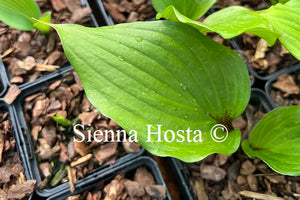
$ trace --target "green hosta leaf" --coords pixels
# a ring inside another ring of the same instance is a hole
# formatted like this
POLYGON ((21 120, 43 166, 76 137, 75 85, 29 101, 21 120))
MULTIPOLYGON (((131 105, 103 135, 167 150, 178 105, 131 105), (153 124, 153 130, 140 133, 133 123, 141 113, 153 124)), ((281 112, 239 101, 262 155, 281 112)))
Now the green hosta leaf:
POLYGON ((40 10, 38 6, 35 1, 31 0, 0 0, 0 20, 9 25, 17 29, 29 31, 27 30, 31 30, 35 28, 33 24, 36 23, 31 19, 34 18, 39 19, 41 15, 40 10))
POLYGON ((167 18, 173 21, 188 24, 194 27, 203 33, 212 31, 211 27, 201 22, 196 21, 189 18, 182 14, 173 6, 168 6, 162 13, 158 13, 157 15, 157 19, 163 18, 167 18))
POLYGON ((252 33, 257 35, 268 41, 269 45, 273 45, 277 38, 296 58, 300 59, 300 0, 291 0, 284 4, 280 3, 272 6, 268 9, 260 11, 252 11, 248 9, 241 7, 231 7, 224 9, 209 16, 205 21, 206 24, 210 26, 212 30, 220 34, 225 38, 231 38, 236 36, 244 32, 252 33))
POLYGON ((34 23, 34 27, 38 29, 42 34, 48 34, 50 32, 50 28, 47 24, 41 22, 52 23, 51 22, 51 12, 47 12, 38 20, 42 21, 40 22, 39 21, 34 23))
POLYGON ((264 17, 257 12, 248 9, 243 7, 237 6, 226 8, 209 16, 209 17, 205 19, 205 23, 211 27, 211 29, 219 33, 223 37, 227 39, 232 38, 245 32, 255 34, 266 40, 270 45, 274 44, 278 36, 274 33, 274 29, 271 23, 264 17))
POLYGON ((173 21, 179 22, 191 25, 203 33, 208 32, 217 32, 223 37, 227 39, 232 38, 245 32, 251 33, 255 33, 259 36, 267 40, 269 44, 273 45, 277 39, 276 35, 268 29, 269 27, 261 23, 265 21, 266 24, 268 21, 262 17, 258 15, 251 15, 252 11, 243 7, 235 6, 222 10, 222 13, 218 15, 221 11, 209 16, 206 20, 206 23, 199 22, 191 19, 182 14, 173 6, 168 6, 164 11, 164 12, 157 15, 157 18, 167 18, 173 21), (228 22, 233 26, 231 27, 227 26, 228 22), (213 19, 214 21, 210 20, 213 19))
POLYGON ((187 17, 193 19, 197 19, 199 18, 206 13, 209 8, 214 4, 216 0, 152 0, 153 5, 155 9, 158 13, 162 13, 168 6, 174 6, 181 13, 187 17))
POLYGON ((220 128, 215 132, 210 132, 213 126, 217 124, 225 124, 230 131, 231 121, 242 113, 248 102, 250 94, 250 83, 246 66, 235 52, 215 42, 191 27, 183 24, 164 20, 165 21, 130 23, 98 28, 87 28, 76 25, 52 25, 59 33, 66 54, 81 80, 89 99, 99 111, 116 121, 132 136, 137 132, 137 140, 149 151, 160 156, 173 156, 186 161, 195 161, 215 152, 226 154, 230 154, 238 148, 240 140, 240 130, 231 131, 224 142, 214 142, 226 134, 220 128), (161 142, 157 142, 157 135, 150 134, 151 138, 148 142, 148 132, 159 132, 159 126, 162 134, 161 142), (166 142, 171 139, 172 132, 166 130, 179 131, 179 135, 175 137, 173 142, 166 142), (192 130, 189 143, 188 136, 189 129, 192 130), (166 139, 162 136, 167 131, 166 139), (200 129, 202 134, 200 139, 200 129))
POLYGON ((284 4, 279 3, 265 10, 259 11, 253 11, 243 7, 237 6, 226 8, 211 15, 202 23, 189 18, 176 9, 176 7, 172 6, 167 7, 163 12, 157 15, 157 18, 166 18, 193 26, 203 33, 208 32, 216 32, 226 39, 229 39, 239 35, 245 32, 255 34, 264 39, 272 46, 276 42, 277 38, 297 59, 300 59, 300 0, 291 0, 284 4))
POLYGON ((249 140, 244 140, 242 144, 243 150, 251 157, 257 157, 261 159, 265 162, 275 171, 283 174, 290 175, 300 175, 300 106, 291 106, 289 107, 281 107, 274 110, 267 114, 254 128, 251 133, 249 140))

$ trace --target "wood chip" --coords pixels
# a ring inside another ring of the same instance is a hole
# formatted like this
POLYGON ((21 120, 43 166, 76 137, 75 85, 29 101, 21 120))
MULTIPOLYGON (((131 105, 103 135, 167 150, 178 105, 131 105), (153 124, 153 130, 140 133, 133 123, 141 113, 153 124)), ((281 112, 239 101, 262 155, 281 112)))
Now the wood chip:
POLYGON ((58 12, 66 8, 67 7, 65 3, 64 4, 64 0, 51 0, 51 5, 52 3, 53 9, 57 12, 58 12))
POLYGON ((36 63, 36 65, 35 70, 37 71, 41 71, 41 72, 45 71, 52 72, 60 68, 60 66, 54 65, 49 65, 36 63))
POLYGON ((0 58, 2 59, 9 55, 10 54, 15 50, 12 46, 11 48, 10 48, 3 53, 0 58))
POLYGON ((98 160, 100 165, 101 165, 106 161, 110 159, 112 157, 117 154, 118 150, 117 152, 118 143, 116 142, 110 142, 94 150, 94 155, 97 160, 98 160))
POLYGON ((145 167, 139 167, 136 171, 134 176, 134 180, 138 182, 144 187, 145 187, 156 184, 153 176, 145 167))
POLYGON ((140 197, 144 195, 145 193, 145 191, 142 185, 141 186, 138 182, 134 181, 128 180, 124 182, 124 185, 127 192, 130 197, 140 197))
POLYGON ((260 59, 263 59, 265 56, 266 51, 268 50, 268 43, 264 40, 262 39, 261 38, 257 44, 256 53, 255 51, 254 60, 256 61, 260 59))
POLYGON ((66 4, 69 11, 73 13, 74 11, 81 8, 81 4, 80 1, 76 0, 65 0, 65 4, 66 4))
POLYGON ((120 197, 124 189, 124 185, 118 180, 112 180, 111 183, 108 184, 104 189, 104 190, 106 194, 105 199, 110 200, 110 199, 112 200, 116 199, 114 200, 120 199, 120 197))
POLYGON ((193 184, 193 188, 195 189, 196 193, 197 196, 199 200, 208 200, 208 196, 205 190, 205 188, 204 183, 202 179, 196 179, 194 183, 193 184))
POLYGON ((88 161, 88 160, 92 158, 93 155, 90 153, 91 154, 87 154, 87 155, 80 158, 75 161, 71 162, 70 166, 73 167, 74 167, 88 161))
POLYGON ((31 134, 35 142, 36 141, 38 140, 39 132, 41 131, 42 127, 43 126, 34 126, 31 131, 31 134))
POLYGON ((33 193, 35 187, 34 187, 36 183, 36 180, 29 180, 22 184, 14 185, 13 185, 9 188, 7 198, 10 199, 22 199, 29 196, 32 192, 33 193))
POLYGON ((247 181, 251 190, 256 192, 257 190, 258 192, 258 184, 257 177, 253 175, 248 175, 247 177, 247 181))
POLYGON ((244 196, 256 199, 265 200, 284 200, 284 198, 277 197, 265 194, 258 193, 244 190, 245 191, 240 191, 239 194, 244 196))
POLYGON ((57 100, 53 102, 52 102, 47 109, 47 112, 51 112, 51 111, 60 109, 61 107, 61 103, 57 100))
POLYGON ((285 184, 286 183, 285 176, 281 175, 276 175, 272 176, 265 176, 269 181, 276 184, 279 183, 284 183, 285 184))
POLYGON ((51 90, 55 90, 62 82, 63 81, 59 80, 53 83, 48 87, 50 91, 51 90))
POLYGON ((2 155, 4 148, 5 141, 4 138, 4 133, 0 131, 0 163, 2 163, 2 155))
POLYGON ((50 177, 51 175, 52 170, 51 166, 47 161, 46 163, 42 163, 39 165, 39 169, 40 169, 44 177, 50 177))
POLYGON ((92 123, 99 113, 100 112, 94 111, 92 112, 84 112, 79 115, 78 118, 79 119, 81 120, 81 124, 84 125, 92 124, 92 123))
POLYGON ((55 142, 57 138, 56 130, 55 126, 44 126, 44 127, 41 132, 42 137, 45 139, 48 145, 52 146, 55 142))
POLYGON ((250 160, 248 160, 244 162, 241 167, 240 173, 243 175, 249 175, 253 173, 256 169, 256 167, 252 164, 250 160))
POLYGON ((243 129, 247 128, 247 124, 248 125, 246 120, 241 116, 239 116, 239 117, 234 120, 233 120, 232 124, 235 129, 243 129))
POLYGON ((49 103, 49 99, 47 98, 48 99, 44 99, 38 100, 35 104, 35 105, 33 109, 33 113, 32 115, 33 117, 37 117, 41 116, 41 115, 46 113, 47 109, 46 108, 48 107, 49 103))
POLYGON ((63 54, 59 51, 55 51, 51 53, 44 62, 43 64, 49 64, 51 65, 55 63, 62 55, 63 54))
POLYGON ((145 188, 145 189, 147 193, 148 194, 152 197, 156 199, 165 199, 166 195, 166 188, 162 185, 152 185, 145 188))
POLYGON ((200 168, 201 176, 204 179, 212 180, 217 182, 224 179, 226 175, 226 171, 224 169, 217 167, 213 165, 210 165, 202 164, 200 168))
POLYGON ((8 90, 3 99, 6 103, 10 105, 11 104, 12 104, 19 95, 21 92, 21 91, 17 85, 12 85, 8 90))
POLYGON ((130 142, 127 140, 124 142, 122 142, 123 148, 125 149, 126 153, 135 153, 140 152, 140 146, 139 144, 134 142, 130 142))
POLYGON ((35 66, 36 65, 35 60, 32 56, 28 56, 22 61, 18 61, 17 64, 21 69, 24 69, 28 71, 32 70, 35 66))
POLYGON ((92 12, 91 8, 87 8, 87 7, 85 8, 81 8, 74 11, 72 16, 71 18, 72 22, 77 23, 83 23, 90 20, 90 17, 92 12))
POLYGON ((288 95, 293 94, 300 94, 300 89, 297 85, 295 81, 291 75, 286 74, 279 76, 276 82, 272 84, 273 87, 280 90, 288 95))
POLYGON ((12 77, 12 79, 10 81, 11 84, 20 84, 24 82, 24 79, 20 76, 16 76, 12 77))

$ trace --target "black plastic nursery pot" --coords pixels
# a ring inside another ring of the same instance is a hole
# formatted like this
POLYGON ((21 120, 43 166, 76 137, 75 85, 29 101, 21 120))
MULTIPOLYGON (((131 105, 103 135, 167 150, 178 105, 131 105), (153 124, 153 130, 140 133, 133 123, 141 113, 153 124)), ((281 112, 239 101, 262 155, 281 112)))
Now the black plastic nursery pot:
POLYGON ((88 0, 89 4, 94 8, 99 8, 96 10, 100 13, 95 14, 95 18, 99 24, 100 25, 114 25, 113 19, 111 17, 107 12, 104 7, 102 1, 103 0, 88 0))
MULTIPOLYGON (((287 105, 279 105, 282 103, 280 102, 275 102, 275 100, 273 99, 271 94, 272 90, 276 90, 272 87, 273 84, 280 76, 285 75, 289 75, 300 76, 300 63, 296 63, 298 64, 293 65, 290 67, 286 69, 281 70, 277 75, 273 77, 266 83, 265 88, 266 95, 268 99, 271 103, 273 108, 280 106, 285 106, 287 105)), ((300 94, 298 93, 299 94, 295 94, 295 98, 299 100, 297 101, 300 101, 300 94)), ((300 86, 298 83, 298 87, 300 88, 300 86)), ((290 86, 285 86, 288 87, 290 86)), ((283 92, 282 93, 284 96, 283 92)))
MULTIPOLYGON (((68 79, 68 75, 72 74, 72 68, 71 66, 63 68, 56 72, 43 77, 32 83, 23 87, 22 92, 18 99, 16 100, 15 105, 18 119, 19 135, 24 144, 24 148, 26 152, 26 160, 28 163, 29 168, 29 172, 32 178, 37 180, 37 186, 42 182, 42 175, 39 169, 38 157, 35 152, 34 144, 38 142, 33 139, 32 132, 27 123, 25 119, 26 118, 23 107, 26 97, 39 93, 43 95, 44 93, 43 88, 49 87, 53 83, 61 80, 68 79)), ((95 173, 99 173, 101 174, 108 170, 111 170, 117 166, 122 165, 138 157, 144 153, 144 149, 142 147, 139 152, 135 153, 129 153, 117 159, 114 164, 104 164, 99 166, 86 174, 85 174, 84 178, 76 180, 75 188, 80 187, 82 184, 91 179, 95 176, 95 173)), ((65 191, 70 189, 70 185, 69 182, 66 182, 53 187, 49 187, 42 189, 37 188, 36 191, 37 194, 42 197, 51 197, 61 191, 65 191)))
MULTIPOLYGON (((26 161, 26 157, 27 153, 23 148, 24 144, 24 140, 17 134, 19 130, 19 127, 15 117, 16 116, 15 112, 16 112, 14 107, 10 105, 6 105, 0 98, 0 112, 8 112, 8 119, 10 120, 12 128, 12 137, 14 138, 15 144, 14 152, 17 152, 17 154, 21 163, 21 164, 24 169, 25 180, 31 180, 32 178, 28 165, 28 164, 26 161)), ((8 157, 2 157, 3 161, 1 162, 6 161, 6 159, 11 159, 11 156, 13 156, 11 149, 4 153, 8 155, 8 157)), ((30 194, 32 195, 26 197, 26 199, 32 199, 33 194, 30 194)), ((1 167, 3 167, 6 165, 2 165, 1 163, 1 167)), ((6 131, 5 134, 8 134, 6 131)))
MULTIPOLYGON (((98 9, 98 6, 91 7, 88 1, 89 0, 78 0, 82 5, 85 8, 91 8, 92 10, 92 14, 90 15, 91 19, 89 23, 88 21, 89 26, 94 27, 99 27, 100 24, 98 23, 101 23, 101 25, 108 25, 105 23, 98 22, 99 17, 96 16, 102 16, 102 11, 98 9)), ((62 65, 56 70, 52 72, 45 72, 43 73, 37 78, 33 81, 29 82, 24 80, 24 82, 20 84, 18 83, 17 83, 20 89, 25 88, 33 82, 36 81, 40 81, 37 79, 42 79, 43 77, 53 73, 55 74, 58 72, 56 71, 65 70, 62 68, 68 68, 70 64, 68 62, 62 65)), ((9 72, 8 68, 9 67, 3 64, 3 63, 1 59, 0 58, 0 73, 3 73, 2 77, 2 79, 4 75, 6 77, 7 81, 8 82, 2 85, 4 86, 2 86, 4 90, 11 85, 10 82, 13 77, 13 75, 9 72), (2 68, 2 66, 1 65, 4 65, 2 68)), ((4 94, 1 91, 1 86, 0 88, 0 96, 2 96, 1 94, 4 94)), ((0 81, 5 82, 6 80, 2 80, 0 81)), ((57 33, 53 33, 54 36, 57 33)), ((62 56, 63 55, 59 56, 62 57, 62 56)))
POLYGON ((84 192, 87 191, 93 190, 100 182, 106 184, 108 183, 118 175, 123 174, 130 174, 134 173, 135 170, 140 167, 146 167, 147 170, 152 173, 156 182, 156 184, 165 186, 166 192, 166 200, 171 200, 171 198, 165 183, 163 179, 160 171, 156 162, 150 158, 142 156, 134 160, 121 164, 109 169, 102 172, 98 172, 91 176, 85 181, 78 184, 74 193, 72 193, 68 190, 67 189, 58 193, 53 196, 50 197, 46 200, 63 200, 67 198, 69 196, 79 194, 84 192))
MULTIPOLYGON (((195 191, 190 183, 189 178, 189 170, 185 163, 175 158, 170 158, 169 161, 172 168, 172 170, 177 180, 181 193, 181 199, 191 200, 195 200, 198 199, 195 191)), ((271 103, 266 96, 264 91, 255 88, 251 90, 251 95, 250 102, 249 104, 253 105, 257 105, 261 104, 264 110, 264 111, 268 112, 272 110, 273 108, 272 104, 271 103)))
POLYGON ((10 85, 8 80, 7 77, 7 76, 4 65, 1 59, 0 62, 0 99, 3 96, 9 86, 10 85))

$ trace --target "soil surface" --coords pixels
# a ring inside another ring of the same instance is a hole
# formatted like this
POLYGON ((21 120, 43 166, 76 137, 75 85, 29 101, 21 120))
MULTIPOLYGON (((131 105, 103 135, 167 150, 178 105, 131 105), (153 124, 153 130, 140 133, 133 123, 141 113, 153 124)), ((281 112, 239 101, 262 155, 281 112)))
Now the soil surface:
POLYGON ((116 24, 119 23, 126 23, 138 21, 144 21, 148 19, 149 20, 154 17, 156 13, 152 5, 152 1, 150 0, 103 0, 103 4, 110 15, 113 19, 116 24))
MULTIPOLYGON (((0 21, 0 53, 9 74, 9 79, 12 84, 20 84, 33 81, 44 74, 54 71, 58 69, 65 64, 67 64, 67 60, 65 56, 58 36, 54 30, 51 30, 50 35, 43 35, 36 31, 22 31, 11 28, 0 21)), ((79 0, 36 0, 43 13, 50 11, 52 12, 52 23, 75 23, 90 26, 90 16, 92 12, 90 8, 83 8, 79 0)))
POLYGON ((45 88, 40 92, 29 96, 24 99, 24 111, 26 120, 29 126, 31 135, 33 139, 40 170, 43 178, 43 182, 39 183, 39 188, 54 187, 69 180, 72 189, 77 178, 83 178, 86 174, 103 165, 115 163, 116 159, 121 157, 129 153, 135 153, 140 151, 139 145, 132 142, 128 142, 125 138, 125 142, 117 142, 124 141, 125 133, 118 124, 106 117, 100 114, 91 104, 84 93, 83 88, 76 73, 71 71, 70 73, 65 74, 64 78, 53 83, 49 87, 45 88), (76 129, 81 133, 76 135, 73 128, 77 124, 79 124, 76 129), (93 135, 94 131, 102 131, 103 135, 93 135), (53 116, 59 117, 54 121, 53 116), (77 141, 83 142, 74 142, 74 136, 77 141))
POLYGON ((157 185, 153 176, 145 167, 140 167, 133 173, 119 174, 112 180, 108 183, 104 183, 104 181, 100 182, 93 190, 84 192, 84 193, 68 197, 67 200, 94 200, 107 199, 112 200, 125 199, 123 200, 140 199, 150 200, 159 199, 164 199, 166 196, 166 188, 162 185, 157 185))
POLYGON ((300 71, 296 72, 298 73, 286 74, 282 75, 278 77, 276 81, 272 84, 270 95, 273 100, 274 101, 276 106, 285 106, 296 105, 300 106, 300 71))
POLYGON ((19 200, 28 198, 34 190, 36 181, 34 180, 28 180, 26 181, 23 167, 16 150, 16 145, 17 145, 13 136, 13 130, 11 122, 9 118, 8 112, 1 109, 0 112, 0 199, 6 200, 7 199, 15 199, 19 200))

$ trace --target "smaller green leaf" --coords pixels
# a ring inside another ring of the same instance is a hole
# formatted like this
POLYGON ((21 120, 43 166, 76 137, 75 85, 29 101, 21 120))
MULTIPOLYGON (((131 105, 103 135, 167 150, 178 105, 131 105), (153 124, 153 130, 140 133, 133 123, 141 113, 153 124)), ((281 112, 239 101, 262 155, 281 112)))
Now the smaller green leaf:
POLYGON ((51 23, 51 12, 47 12, 39 19, 41 22, 38 21, 34 23, 34 27, 38 29, 42 34, 48 34, 50 31, 50 26, 44 23, 40 23, 42 22, 51 23))
POLYGON ((232 38, 241 34, 245 32, 255 34, 264 39, 268 42, 271 47, 276 41, 277 36, 274 32, 272 25, 266 18, 262 16, 257 12, 251 10, 240 6, 233 6, 224 9, 211 15, 203 21, 212 28, 211 29, 218 33, 223 37, 227 39, 232 38))
POLYGON ((221 35, 223 38, 228 39, 235 37, 245 32, 254 34, 266 40, 270 46, 274 45, 277 39, 278 39, 289 52, 298 59, 300 59, 300 5, 300 0, 291 0, 287 1, 285 0, 267 9, 259 11, 255 11, 239 6, 234 6, 223 9, 207 17, 203 23, 194 20, 183 13, 175 6, 168 6, 163 12, 158 14, 156 18, 167 18, 173 21, 184 23, 193 26, 203 33, 208 32, 215 32, 221 35))
POLYGON ((0 20, 7 24, 8 25, 17 29, 23 30, 27 31, 35 29, 34 24, 36 22, 31 19, 34 18, 39 19, 41 15, 40 10, 36 2, 32 0, 0 0, 0 20))
POLYGON ((272 46, 278 38, 288 51, 298 59, 300 59, 300 11, 300 0, 289 0, 285 4, 279 3, 267 9, 259 11, 253 11, 243 7, 235 6, 226 8, 211 15, 203 22, 214 31, 218 33, 223 37, 227 39, 237 36, 244 32, 251 33, 257 35, 265 40, 272 46))
POLYGON ((300 175, 300 106, 292 106, 288 107, 280 107, 272 111, 265 116, 254 128, 251 133, 249 140, 244 140, 242 143, 242 147, 248 156, 253 157, 257 157, 261 159, 265 162, 275 171, 282 174, 288 175, 292 175, 296 176, 300 175))
MULTIPOLYGON (((155 9, 159 14, 164 12, 164 11, 167 7, 172 6, 176 8, 181 13, 185 16, 187 17, 195 20, 199 18, 205 14, 208 10, 216 1, 217 0, 152 0, 153 5, 155 9)), ((168 18, 170 17, 165 17, 168 18)))
POLYGON ((199 31, 203 33, 208 32, 212 32, 213 30, 207 25, 203 23, 193 20, 182 14, 173 6, 168 6, 162 13, 158 13, 156 17, 157 17, 157 19, 163 18, 167 18, 173 21, 178 22, 184 23, 192 26, 199 30, 199 31))
POLYGON ((63 116, 59 114, 55 114, 57 115, 52 116, 52 119, 63 126, 67 127, 72 126, 73 123, 71 123, 73 122, 67 119, 63 116))

